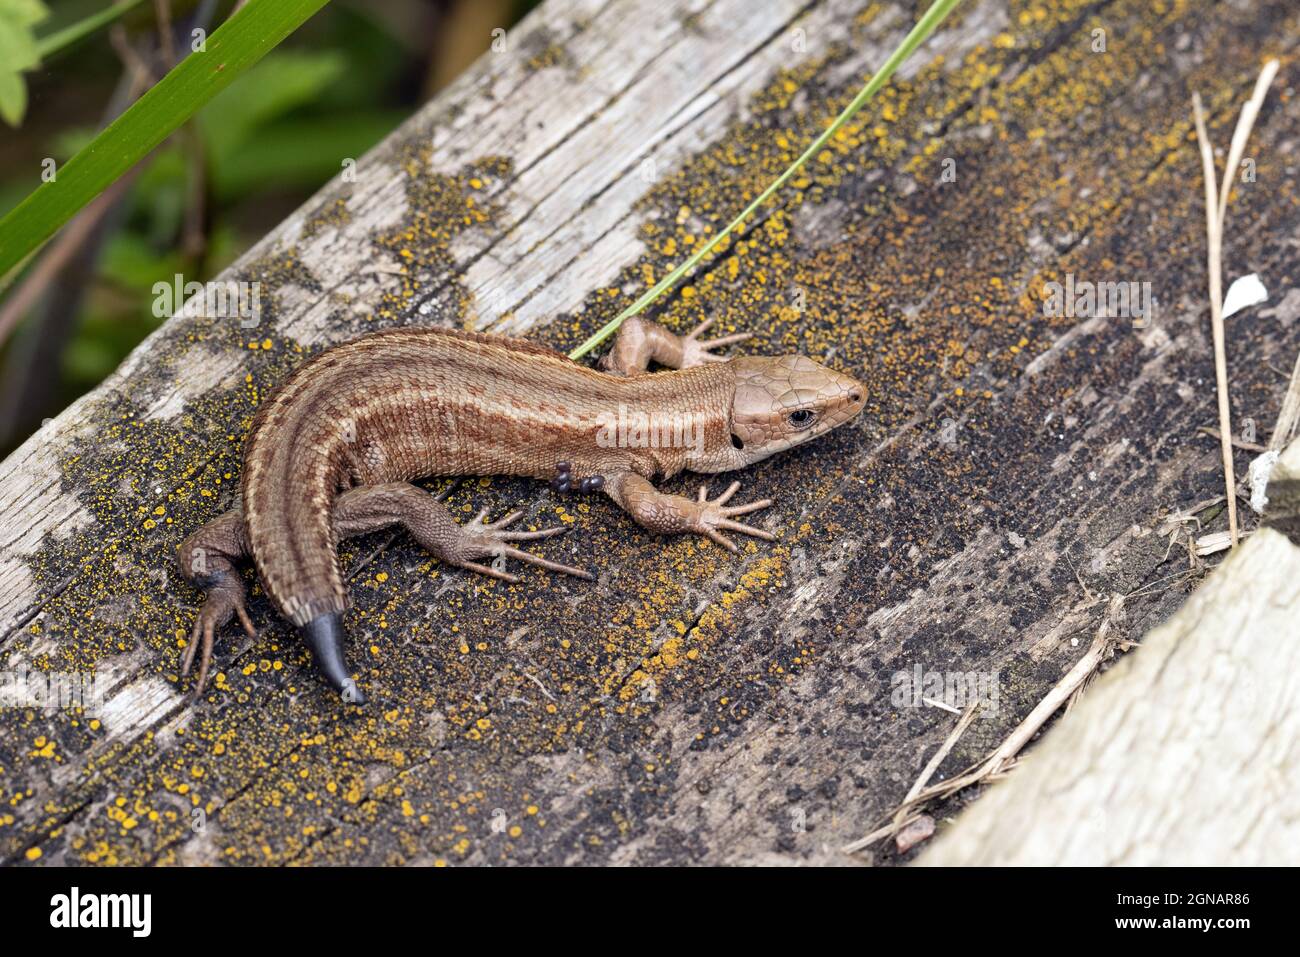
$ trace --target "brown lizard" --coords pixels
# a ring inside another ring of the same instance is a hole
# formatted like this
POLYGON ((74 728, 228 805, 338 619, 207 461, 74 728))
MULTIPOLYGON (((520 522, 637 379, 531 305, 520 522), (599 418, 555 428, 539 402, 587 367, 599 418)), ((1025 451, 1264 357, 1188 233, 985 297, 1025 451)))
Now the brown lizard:
POLYGON ((182 663, 183 678, 202 649, 195 698, 206 685, 215 633, 236 615, 247 633, 255 637, 236 561, 252 557, 265 590, 282 614, 300 628, 324 677, 350 702, 365 700, 345 664, 342 614, 349 604, 336 550, 338 540, 398 524, 444 563, 512 582, 516 577, 481 560, 511 558, 587 579, 590 574, 517 548, 515 543, 545 539, 564 530, 514 531, 519 511, 487 524, 484 512, 460 526, 437 497, 409 482, 425 476, 509 475, 548 479, 558 491, 602 491, 647 529, 660 534, 696 532, 735 552, 724 531, 771 540, 772 534, 735 519, 770 505, 770 500, 728 506, 739 482, 711 501, 702 485, 697 500, 658 491, 650 481, 689 469, 705 474, 738 469, 816 437, 856 417, 867 396, 860 382, 801 356, 727 358, 712 351, 749 337, 743 333, 706 341, 699 338, 711 321, 681 337, 648 320, 626 320, 598 370, 537 344, 516 339, 427 328, 403 328, 372 334, 325 351, 299 367, 258 410, 245 449, 239 505, 192 534, 177 550, 183 577, 207 592, 182 663), (677 370, 647 374, 651 361, 677 370))

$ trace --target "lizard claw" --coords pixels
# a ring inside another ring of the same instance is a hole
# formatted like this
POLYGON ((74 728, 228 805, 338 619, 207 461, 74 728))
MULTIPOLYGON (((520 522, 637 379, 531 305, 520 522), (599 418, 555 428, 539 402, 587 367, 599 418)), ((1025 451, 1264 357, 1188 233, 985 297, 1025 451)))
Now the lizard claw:
POLYGON ((533 531, 509 531, 508 528, 522 517, 522 512, 513 511, 492 524, 485 521, 487 510, 483 509, 463 529, 464 538, 452 563, 472 571, 512 583, 519 581, 519 577, 497 568, 505 558, 511 558, 555 572, 594 581, 594 576, 585 570, 554 562, 515 547, 509 543, 543 539, 562 534, 568 530, 561 526, 533 531), (481 558, 497 559, 491 567, 472 561, 481 558))
POLYGON ((258 635, 244 606, 242 588, 234 589, 224 588, 219 585, 210 590, 195 620, 189 643, 182 660, 180 677, 187 677, 192 667, 197 652, 201 649, 199 673, 192 694, 192 700, 197 700, 206 686, 215 639, 215 633, 237 615, 246 634, 253 639, 258 635))
POLYGON ((752 338, 753 334, 748 332, 738 333, 706 341, 699 340, 699 336, 710 328, 716 322, 716 316, 705 320, 689 333, 681 339, 682 357, 680 368, 687 368, 709 362, 725 362, 728 358, 712 351, 752 338))
POLYGON ((738 551, 737 546, 723 534, 723 530, 747 535, 767 541, 775 540, 775 535, 762 529, 733 520, 734 516, 743 515, 769 507, 773 503, 769 498, 737 506, 725 506, 740 488, 740 482, 734 482, 717 498, 711 501, 707 498, 707 486, 701 485, 697 499, 699 514, 691 530, 703 535, 733 553, 738 551))

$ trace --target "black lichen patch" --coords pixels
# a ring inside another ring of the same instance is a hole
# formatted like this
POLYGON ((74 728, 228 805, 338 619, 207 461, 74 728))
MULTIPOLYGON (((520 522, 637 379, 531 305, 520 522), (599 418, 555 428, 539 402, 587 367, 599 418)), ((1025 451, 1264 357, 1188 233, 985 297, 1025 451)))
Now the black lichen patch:
POLYGON ((302 233, 304 239, 312 239, 327 227, 339 228, 351 222, 351 212, 348 203, 349 197, 345 195, 331 198, 321 203, 304 221, 302 233))
POLYGON ((401 263, 400 285, 382 295, 372 318, 380 325, 411 322, 426 325, 458 325, 463 322, 472 298, 464 286, 450 251, 453 240, 464 231, 488 225, 499 211, 490 199, 500 184, 511 176, 512 163, 504 157, 488 157, 453 175, 432 173, 430 164, 432 155, 427 136, 416 136, 399 150, 398 162, 405 175, 408 212, 398 226, 372 237, 373 244, 401 263))

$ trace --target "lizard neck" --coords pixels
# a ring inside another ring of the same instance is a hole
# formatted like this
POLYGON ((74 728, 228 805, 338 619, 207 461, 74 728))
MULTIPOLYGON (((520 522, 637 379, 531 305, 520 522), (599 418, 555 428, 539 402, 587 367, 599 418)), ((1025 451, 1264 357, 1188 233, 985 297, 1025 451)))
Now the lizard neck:
POLYGON ((684 370, 643 374, 625 378, 605 377, 611 388, 595 422, 595 446, 610 459, 623 459, 629 469, 647 477, 654 475, 670 477, 682 471, 715 472, 735 467, 730 435, 730 411, 735 388, 734 377, 725 364, 711 364, 684 370))

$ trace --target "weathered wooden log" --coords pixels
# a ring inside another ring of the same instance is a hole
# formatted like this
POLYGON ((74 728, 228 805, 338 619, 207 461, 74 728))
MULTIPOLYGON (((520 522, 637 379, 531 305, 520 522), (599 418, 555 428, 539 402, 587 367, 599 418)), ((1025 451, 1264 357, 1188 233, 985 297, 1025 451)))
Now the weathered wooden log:
POLYGON ((1295 640, 1300 619, 1300 548, 1272 529, 1262 529, 1245 542, 1166 623, 1149 633, 1134 651, 1102 677, 1005 782, 993 785, 919 860, 926 865, 1292 865, 1300 860, 1300 829, 1292 798, 1300 782, 1300 643, 1295 640))
POLYGON ((1288 535, 1294 541, 1300 544, 1300 442, 1292 442, 1280 455, 1272 467, 1266 486, 1267 504, 1265 510, 1265 523, 1288 535))
MULTIPOLYGON (((203 315, 172 318, 110 377, 0 464, 0 672, 96 677, 97 713, 44 709, 30 698, 0 711, 0 860, 7 862, 739 862, 849 860, 837 851, 894 807, 947 734, 962 687, 997 697, 939 768, 939 779, 983 757, 1081 655, 1101 611, 1096 594, 1124 593, 1134 635, 1165 619, 1196 577, 1162 528, 1168 515, 1218 493, 1217 445, 1196 430, 1216 418, 1203 277, 1203 216, 1188 97, 1205 94, 1220 142, 1265 53, 1282 57, 1281 91, 1290 85, 1300 16, 1288 0, 1251 4, 1108 2, 1017 5, 971 0, 773 205, 654 313, 677 329, 714 314, 721 329, 756 331, 755 352, 801 352, 853 371, 872 391, 862 425, 748 471, 746 493, 779 500, 766 524, 782 540, 731 556, 703 542, 650 538, 604 503, 554 499, 540 484, 491 480, 455 490, 456 509, 526 507, 530 521, 573 525, 545 554, 598 573, 594 586, 529 574, 515 586, 443 570, 402 536, 360 540, 344 550, 355 607, 346 621, 372 704, 344 712, 311 676, 304 648, 259 595, 250 605, 259 638, 224 637, 215 685, 193 709, 176 672, 199 598, 172 569, 177 542, 231 504, 242 441, 259 400, 308 354, 368 330, 406 323, 471 326, 573 347, 728 220, 820 132, 911 25, 913 4, 807 0, 551 0, 456 83, 245 255, 223 278, 260 284, 260 324, 203 315), (1154 314, 1044 309, 1046 283, 1150 283, 1154 314)), ((1228 274, 1295 275, 1300 214, 1287 169, 1300 98, 1269 100, 1252 139, 1255 181, 1241 184, 1233 207, 1228 274)), ((1291 292, 1228 323, 1236 414, 1271 422, 1285 385, 1265 363, 1287 364, 1300 347, 1300 297, 1291 292)))

